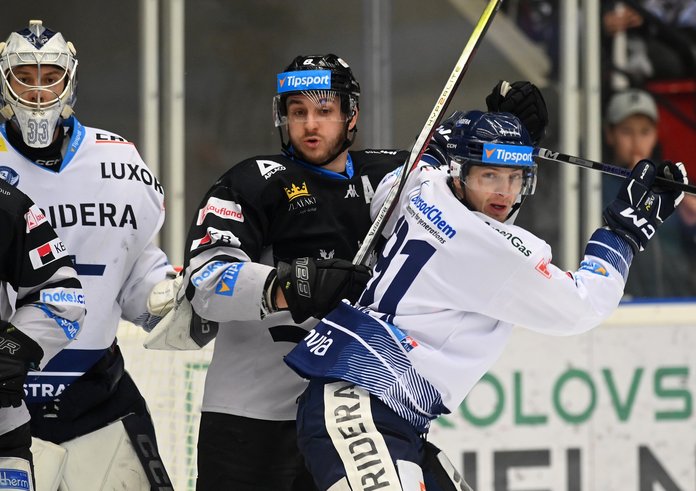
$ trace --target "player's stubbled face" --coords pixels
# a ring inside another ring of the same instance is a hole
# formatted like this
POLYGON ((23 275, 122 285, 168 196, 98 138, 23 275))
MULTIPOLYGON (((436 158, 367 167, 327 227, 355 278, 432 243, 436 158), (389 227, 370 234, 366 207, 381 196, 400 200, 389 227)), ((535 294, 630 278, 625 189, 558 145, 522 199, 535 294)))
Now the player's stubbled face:
POLYGON ((327 100, 322 100, 318 103, 303 95, 293 95, 288 98, 287 103, 288 130, 290 142, 298 155, 304 160, 313 164, 318 164, 324 162, 338 151, 345 138, 345 116, 341 113, 339 97, 327 100))

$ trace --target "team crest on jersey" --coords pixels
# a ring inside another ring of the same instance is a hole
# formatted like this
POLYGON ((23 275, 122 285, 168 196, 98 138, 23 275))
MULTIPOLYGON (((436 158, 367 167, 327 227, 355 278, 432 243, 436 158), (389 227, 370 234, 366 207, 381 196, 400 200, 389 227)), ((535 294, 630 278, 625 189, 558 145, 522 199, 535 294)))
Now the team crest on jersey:
POLYGON ((244 218, 241 205, 233 201, 224 200, 210 196, 204 207, 199 210, 196 224, 200 225, 204 222, 205 218, 209 213, 220 217, 224 219, 229 219, 244 223, 244 218))
POLYGON ((256 160, 259 170, 261 174, 265 179, 269 179, 271 176, 277 172, 286 170, 286 167, 279 163, 269 160, 256 160))
POLYGON ((290 187, 284 187, 284 190, 289 202, 288 211, 296 211, 300 213, 303 213, 316 210, 317 200, 310 192, 306 183, 303 181, 301 186, 297 186, 296 184, 292 183, 290 187))
POLYGON ((47 218, 45 214, 40 210, 36 204, 32 205, 24 216, 26 224, 26 232, 29 232, 43 223, 47 222, 47 218))
POLYGON ((65 246, 59 238, 56 238, 34 249, 29 251, 29 255, 30 261, 34 269, 37 270, 48 264, 49 264, 68 254, 65 246))
POLYGON ((19 181, 19 174, 13 169, 9 167, 5 166, 0 166, 0 178, 8 183, 13 186, 17 186, 19 181))

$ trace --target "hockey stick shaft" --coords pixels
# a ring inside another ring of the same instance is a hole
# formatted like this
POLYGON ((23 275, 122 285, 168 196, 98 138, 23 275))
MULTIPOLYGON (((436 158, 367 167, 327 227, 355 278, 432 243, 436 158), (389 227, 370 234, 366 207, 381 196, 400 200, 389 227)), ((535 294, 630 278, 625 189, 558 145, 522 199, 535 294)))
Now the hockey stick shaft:
MULTIPOLYGON (((534 158, 537 163, 542 162, 559 162, 584 167, 589 169, 598 170, 605 173, 626 178, 632 173, 629 169, 590 160, 565 154, 542 148, 536 148, 534 158)), ((671 189, 685 192, 691 194, 696 195, 696 186, 659 177, 657 177, 655 182, 667 189, 671 189)))
POLYGON ((376 246, 381 234, 411 171, 420 159, 425 150, 436 127, 452 99, 454 94, 469 66, 474 54, 501 4, 503 0, 490 0, 478 21, 468 41, 423 128, 413 144, 408 158, 403 165, 398 179, 393 185, 375 219, 362 242, 360 247, 353 260, 353 264, 366 264, 370 254, 376 246))

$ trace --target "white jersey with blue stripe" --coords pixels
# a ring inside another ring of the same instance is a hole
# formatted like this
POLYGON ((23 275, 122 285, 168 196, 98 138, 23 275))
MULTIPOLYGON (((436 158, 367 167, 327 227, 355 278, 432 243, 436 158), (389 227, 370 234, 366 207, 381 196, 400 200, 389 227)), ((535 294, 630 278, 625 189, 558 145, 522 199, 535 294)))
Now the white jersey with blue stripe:
MULTIPOLYGON (((520 227, 495 221, 480 213, 470 211, 455 197, 448 184, 447 171, 421 164, 409 177, 383 233, 389 239, 378 258, 373 277, 355 308, 343 306, 329 315, 285 360, 304 377, 336 378, 355 382, 374 394, 420 429, 427 428, 427 420, 456 408, 475 384, 499 357, 514 325, 553 335, 569 335, 584 332, 598 325, 612 313, 620 301, 633 252, 625 241, 609 230, 599 229, 592 236, 579 269, 572 273, 562 271, 551 263, 551 250, 548 244, 520 227), (352 346, 353 351, 338 353, 347 346, 352 346)), ((377 189, 372 205, 372 216, 378 211, 398 173, 386 177, 377 189)))
POLYGON ((156 320, 148 316, 146 302, 152 287, 173 270, 164 253, 152 243, 164 220, 164 196, 162 186, 142 160, 134 144, 109 131, 83 126, 74 116, 63 122, 70 131, 61 167, 56 171, 29 160, 10 144, 6 131, 6 123, 0 126, 0 177, 19 188, 33 199, 66 245, 86 294, 87 313, 81 333, 68 347, 51 360, 42 372, 30 372, 25 387, 28 403, 39 402, 56 397, 73 381, 90 368, 113 342, 121 318, 140 324, 156 320))

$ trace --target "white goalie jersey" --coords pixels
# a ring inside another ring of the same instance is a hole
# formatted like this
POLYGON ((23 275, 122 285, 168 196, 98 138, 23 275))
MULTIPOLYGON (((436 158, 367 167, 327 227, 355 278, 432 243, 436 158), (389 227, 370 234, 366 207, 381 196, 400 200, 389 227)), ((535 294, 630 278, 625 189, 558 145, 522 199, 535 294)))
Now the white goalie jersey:
POLYGON ((7 137, 6 123, 0 126, 0 177, 22 190, 34 200, 72 254, 75 269, 86 292, 87 315, 80 335, 64 350, 56 356, 42 372, 30 372, 26 385, 27 402, 39 402, 57 397, 74 380, 103 356, 105 350, 113 344, 120 318, 145 325, 150 319, 147 314, 146 302, 152 287, 173 270, 164 253, 152 243, 164 220, 164 199, 162 186, 144 163, 133 144, 110 132, 81 125, 76 118, 72 117, 63 123, 71 131, 61 168, 56 172, 29 160, 12 147, 7 137))
MULTIPOLYGON (((304 377, 323 377, 350 381, 362 386, 423 431, 437 415, 454 410, 500 355, 514 325, 553 335, 568 335, 584 332, 598 325, 613 312, 621 298, 632 255, 629 245, 609 230, 599 229, 587 245, 584 259, 577 272, 564 272, 551 263, 551 250, 548 244, 520 227, 495 221, 480 213, 468 210, 449 189, 447 171, 420 164, 409 177, 383 233, 389 239, 379 256, 372 278, 355 308, 344 304, 327 316, 285 360, 304 377)), ((373 217, 380 208, 397 174, 392 172, 378 187, 372 206, 373 217)))

